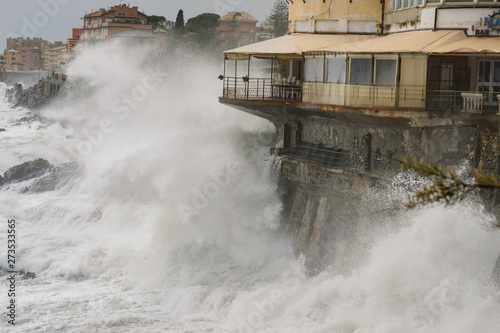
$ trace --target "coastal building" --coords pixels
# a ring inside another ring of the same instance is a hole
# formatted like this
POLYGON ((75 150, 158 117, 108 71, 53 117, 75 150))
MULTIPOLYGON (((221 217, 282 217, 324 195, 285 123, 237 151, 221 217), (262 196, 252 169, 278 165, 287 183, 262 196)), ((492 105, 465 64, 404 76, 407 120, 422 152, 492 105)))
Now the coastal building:
POLYGON ((266 18, 262 24, 258 25, 257 28, 257 41, 261 41, 270 39, 274 37, 273 34, 273 30, 274 26, 273 21, 270 17, 266 17, 266 18))
POLYGON ((81 37, 83 36, 84 30, 83 28, 73 28, 72 31, 72 38, 68 38, 67 41, 67 56, 68 60, 73 59, 75 50, 75 48, 81 41, 81 37))
MULTIPOLYGON (((76 31, 76 33, 80 39, 89 40, 101 40, 126 31, 130 33, 131 32, 148 33, 152 34, 152 26, 147 23, 147 15, 139 11, 137 7, 131 7, 125 4, 121 5, 117 5, 108 9, 102 8, 84 16, 83 31, 76 31)), ((79 39, 73 36, 73 40, 79 39)))
POLYGON ((244 12, 231 12, 226 15, 218 19, 219 25, 216 30, 220 39, 224 41, 231 39, 237 40, 241 45, 251 43, 256 41, 257 31, 257 25, 258 21, 248 13, 244 12))
POLYGON ((56 42, 49 44, 45 47, 44 54, 44 68, 47 70, 53 70, 60 67, 65 65, 67 61, 66 59, 67 49, 67 45, 60 41, 56 41, 56 42))
POLYGON ((8 38, 7 41, 7 50, 13 49, 16 50, 20 47, 33 46, 38 48, 43 51, 45 48, 49 43, 48 41, 44 40, 41 38, 29 38, 20 37, 16 38, 8 38))
POLYGON ((20 37, 18 38, 8 38, 6 42, 7 48, 3 55, 0 56, 0 71, 11 72, 22 70, 36 70, 43 69, 44 65, 44 51, 49 44, 49 42, 40 38, 26 38, 20 37))
POLYGON ((267 60, 273 69, 266 82, 261 78, 250 76, 250 83, 237 82, 236 76, 226 75, 224 95, 229 100, 241 97, 271 99, 276 99, 274 79, 293 79, 295 85, 284 90, 278 97, 287 97, 297 102, 360 108, 370 107, 396 109, 478 112, 498 112, 500 85, 500 5, 486 1, 480 2, 472 8, 468 5, 443 5, 439 2, 409 1, 392 0, 385 9, 384 2, 358 1, 334 1, 336 10, 328 10, 329 4, 322 1, 290 2, 290 33, 286 36, 232 50, 226 52, 226 69, 237 67, 236 62, 242 62, 250 74, 252 62, 267 60))
POLYGON ((4 51, 3 55, 0 56, 0 71, 5 72, 13 72, 21 70, 24 68, 21 54, 18 50, 11 49, 7 51, 4 51))
POLYGON ((36 70, 43 69, 44 61, 42 51, 41 49, 37 47, 32 45, 26 46, 19 46, 17 50, 20 55, 24 70, 36 70))
MULTIPOLYGON (((304 254, 310 267, 324 263, 326 254, 337 263, 346 262, 360 252, 368 229, 377 226, 377 220, 371 220, 373 214, 365 211, 361 203, 368 195, 389 184, 401 168, 398 161, 409 155, 434 163, 471 165, 486 173, 500 174, 500 7, 499 1, 397 0, 378 1, 358 0, 289 0, 289 32, 285 36, 226 51, 220 102, 274 122, 281 144, 272 149, 273 155, 281 155, 280 164, 281 183, 286 184, 283 215, 289 229, 296 238, 296 248, 304 254)), ((485 201, 490 208, 500 209, 499 193, 489 195, 485 201)))

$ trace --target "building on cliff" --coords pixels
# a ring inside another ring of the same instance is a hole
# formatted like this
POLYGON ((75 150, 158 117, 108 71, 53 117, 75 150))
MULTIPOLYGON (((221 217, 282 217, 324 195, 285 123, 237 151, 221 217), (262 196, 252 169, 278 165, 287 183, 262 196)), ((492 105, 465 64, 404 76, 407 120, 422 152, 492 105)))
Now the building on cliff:
MULTIPOLYGON (((360 240, 369 226, 369 214, 360 207, 361 197, 388 180, 400 170, 397 160, 412 155, 433 162, 450 164, 466 162, 486 172, 500 172, 500 142, 499 134, 500 92, 500 4, 496 1, 401 0, 379 1, 357 0, 289 0, 289 32, 285 36, 226 51, 223 78, 223 89, 220 102, 267 119, 274 123, 282 143, 275 152, 282 155, 281 174, 288 187, 284 214, 296 236, 297 248, 306 254, 307 261, 313 264, 326 253, 338 261, 346 260, 345 253, 358 253, 360 240)), ((500 196, 492 196, 490 204, 500 207, 500 196)))
POLYGON ((218 19, 219 25, 216 30, 220 39, 224 41, 231 39, 237 40, 241 45, 251 43, 256 41, 257 33, 257 26, 258 20, 246 12, 231 12, 218 19))
POLYGON ((147 23, 147 15, 139 11, 137 7, 132 7, 124 4, 122 5, 117 5, 106 10, 103 8, 88 14, 83 17, 84 23, 82 32, 76 31, 77 37, 73 36, 73 39, 93 40, 105 39, 119 33, 134 31, 141 33, 148 33, 152 34, 152 26, 147 23))
POLYGON ((148 24, 148 16, 139 11, 138 7, 132 7, 124 4, 122 5, 116 5, 107 9, 102 8, 98 10, 85 15, 83 18, 84 22, 82 28, 74 28, 72 32, 72 38, 69 38, 66 52, 68 61, 70 61, 74 58, 75 48, 80 44, 84 46, 90 43, 106 40, 118 39, 132 46, 138 46, 155 45, 158 49, 166 48, 166 33, 154 32, 151 24, 148 24))

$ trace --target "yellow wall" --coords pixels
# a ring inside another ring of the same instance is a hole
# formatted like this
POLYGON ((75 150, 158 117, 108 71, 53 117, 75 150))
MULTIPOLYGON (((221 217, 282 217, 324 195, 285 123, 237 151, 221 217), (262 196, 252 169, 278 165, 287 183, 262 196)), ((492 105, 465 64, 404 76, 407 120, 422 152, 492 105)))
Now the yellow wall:
POLYGON ((58 65, 62 65, 66 63, 67 54, 67 50, 65 46, 64 48, 59 49, 58 52, 57 57, 58 61, 58 65))
POLYGON ((17 69, 18 67, 18 65, 22 65, 22 56, 19 52, 15 51, 8 51, 6 52, 7 60, 7 68, 17 69))
POLYGON ((382 6, 379 0, 348 0, 309 0, 304 1, 299 0, 290 2, 289 7, 290 32, 336 32, 375 33, 379 33, 382 13, 382 6))

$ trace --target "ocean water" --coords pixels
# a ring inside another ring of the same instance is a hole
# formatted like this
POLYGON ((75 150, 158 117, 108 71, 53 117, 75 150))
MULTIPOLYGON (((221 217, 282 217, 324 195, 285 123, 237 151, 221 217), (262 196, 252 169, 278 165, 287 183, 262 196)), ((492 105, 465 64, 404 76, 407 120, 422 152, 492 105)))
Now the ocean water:
MULTIPOLYGON (((0 145, 0 172, 26 161, 42 157, 54 165, 71 164, 71 176, 60 179, 54 191, 24 193, 36 179, 6 186, 0 190, 0 253, 1 257, 0 298, 0 330, 7 332, 332 332, 337 333, 500 332, 500 296, 490 277, 500 250, 500 233, 492 229, 493 220, 475 200, 450 208, 435 206, 397 214, 390 229, 377 235, 364 264, 349 274, 339 274, 333 265, 312 278, 305 273, 303 258, 294 256, 293 244, 280 225, 281 204, 276 176, 280 161, 268 157, 268 148, 276 144, 273 126, 266 121, 219 104, 216 97, 220 94, 219 68, 212 68, 190 55, 174 65, 150 60, 151 51, 137 51, 115 43, 85 49, 67 71, 78 84, 63 98, 40 111, 40 117, 30 117, 31 111, 20 108, 14 109, 0 99, 0 145), (16 268, 37 273, 36 279, 16 279, 16 326, 8 325, 7 219, 16 219, 16 268)), ((1 97, 7 87, 0 82, 1 97)))

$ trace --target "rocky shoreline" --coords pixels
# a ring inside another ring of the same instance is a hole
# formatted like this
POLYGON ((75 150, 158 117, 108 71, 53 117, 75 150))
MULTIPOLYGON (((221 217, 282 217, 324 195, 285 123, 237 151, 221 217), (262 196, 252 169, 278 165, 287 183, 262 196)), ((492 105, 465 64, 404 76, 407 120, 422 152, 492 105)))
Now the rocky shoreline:
POLYGON ((19 193, 38 193, 56 190, 58 186, 61 186, 67 183, 70 179, 78 170, 76 163, 68 163, 56 166, 52 165, 46 160, 40 158, 35 160, 34 160, 17 165, 10 168, 3 175, 0 175, 0 189, 18 183, 33 179, 34 181, 28 185, 19 189, 19 193))
POLYGON ((36 109, 41 107, 47 104, 52 98, 44 94, 44 83, 40 80, 37 84, 32 87, 25 89, 21 83, 16 83, 13 88, 7 90, 5 96, 6 100, 11 103, 12 107, 24 107, 32 109, 36 109))

